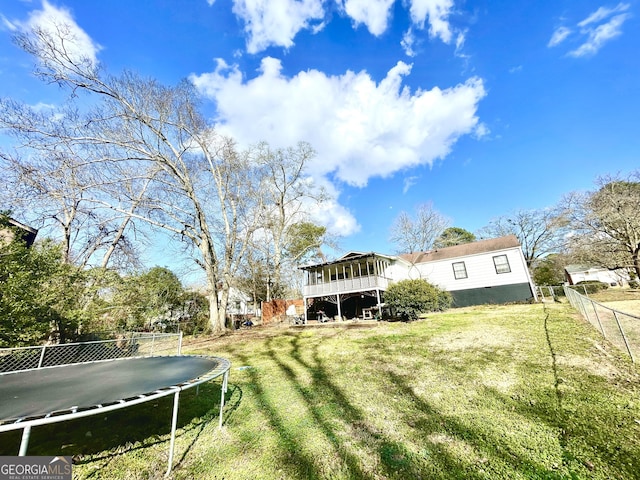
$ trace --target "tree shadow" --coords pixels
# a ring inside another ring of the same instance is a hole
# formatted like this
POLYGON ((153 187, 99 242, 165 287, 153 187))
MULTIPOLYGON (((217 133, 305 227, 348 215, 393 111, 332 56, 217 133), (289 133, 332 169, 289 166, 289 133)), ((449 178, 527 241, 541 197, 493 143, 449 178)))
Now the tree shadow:
MULTIPOLYGON (((474 472, 439 445, 427 441, 430 451, 428 458, 417 455, 406 445, 393 439, 373 423, 361 409, 355 406, 337 383, 332 380, 332 370, 320 356, 317 343, 311 350, 301 347, 299 335, 288 335, 290 351, 284 352, 272 345, 273 340, 267 340, 268 353, 298 395, 305 400, 307 409, 315 426, 321 431, 324 438, 332 447, 332 452, 340 461, 342 474, 349 478, 370 478, 379 476, 385 478, 456 478, 455 472, 465 471, 458 478, 485 478, 484 474, 474 472), (361 457, 355 449, 354 444, 366 449, 376 457, 374 469, 364 466, 361 457), (335 413, 329 417, 324 407, 327 403, 331 405, 335 413), (301 375, 311 379, 305 386, 300 380, 301 375), (349 425, 349 430, 345 432, 340 425, 349 425)), ((277 412, 283 406, 269 406, 263 391, 255 387, 261 403, 269 409, 266 413, 288 452, 283 458, 292 474, 298 478, 323 478, 323 466, 297 448, 295 440, 277 412)), ((411 395, 413 400, 419 404, 428 420, 406 419, 418 428, 427 428, 428 433, 442 427, 442 415, 421 399, 414 396, 410 387, 400 377, 388 374, 391 384, 403 395, 411 395)), ((444 426, 466 439, 480 436, 449 419, 444 426)), ((257 374, 252 380, 257 384, 260 380, 257 374)))
MULTIPOLYGON (((520 454, 511 447, 507 438, 501 437, 498 433, 471 427, 459 419, 444 413, 416 394, 407 377, 387 370, 386 375, 397 390, 396 394, 412 402, 420 414, 405 419, 415 430, 429 452, 431 460, 436 464, 436 470, 440 472, 448 472, 444 478, 487 478, 487 474, 491 475, 493 463, 498 462, 508 466, 510 470, 529 477, 540 478, 560 478, 559 473, 520 454), (477 464, 455 457, 448 452, 447 443, 460 442, 473 450, 477 459, 477 464), (444 441, 434 441, 440 437, 444 437, 444 441)), ((494 476, 500 472, 493 472, 494 476)))

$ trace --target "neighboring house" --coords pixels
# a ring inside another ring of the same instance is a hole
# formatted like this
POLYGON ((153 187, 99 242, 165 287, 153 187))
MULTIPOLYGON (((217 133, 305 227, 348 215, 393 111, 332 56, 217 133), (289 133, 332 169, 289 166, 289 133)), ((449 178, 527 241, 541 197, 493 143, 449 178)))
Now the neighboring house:
MULTIPOLYGON (((255 314, 256 310, 251 297, 234 287, 230 287, 227 308, 227 315, 240 315, 255 314)), ((221 292, 219 292, 219 299, 221 295, 221 292)))
POLYGON ((516 237, 512 235, 424 252, 392 256, 375 253, 351 252, 334 261, 301 267, 305 274, 303 293, 307 318, 326 316, 344 318, 366 317, 368 312, 384 303, 384 294, 390 283, 408 279, 422 278, 450 292, 456 307, 489 303, 503 303, 535 299, 535 290, 521 249, 516 237))
POLYGON ((22 233, 22 237, 24 240, 27 246, 31 246, 34 242, 38 232, 39 231, 23 224, 14 219, 8 217, 4 217, 8 223, 10 227, 14 227, 14 229, 10 228, 4 228, 0 225, 0 241, 10 243, 14 239, 15 235, 15 229, 22 233))
POLYGON ((589 281, 597 281, 605 283, 609 285, 627 285, 630 279, 628 271, 624 269, 619 269, 611 270, 600 267, 574 264, 565 267, 565 277, 567 282, 571 285, 575 285, 580 282, 589 281))

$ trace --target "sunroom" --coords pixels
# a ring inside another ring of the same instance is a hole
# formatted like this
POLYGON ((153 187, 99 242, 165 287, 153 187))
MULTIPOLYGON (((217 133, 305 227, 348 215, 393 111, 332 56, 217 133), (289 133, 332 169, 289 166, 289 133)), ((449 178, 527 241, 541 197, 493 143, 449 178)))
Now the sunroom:
POLYGON ((384 292, 392 279, 394 257, 373 253, 351 252, 335 261, 301 267, 305 274, 303 290, 303 294, 305 309, 305 320, 317 320, 322 321, 338 319, 371 319, 380 315, 384 292))

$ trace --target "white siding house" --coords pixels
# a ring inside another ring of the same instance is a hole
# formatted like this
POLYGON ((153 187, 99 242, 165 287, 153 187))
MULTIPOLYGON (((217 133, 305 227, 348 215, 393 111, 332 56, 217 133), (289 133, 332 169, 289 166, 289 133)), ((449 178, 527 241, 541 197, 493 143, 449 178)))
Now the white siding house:
POLYGON ((535 290, 519 242, 514 235, 479 241, 432 251, 401 255, 401 258, 411 264, 413 269, 419 272, 419 277, 427 280, 452 294, 455 306, 462 306, 486 303, 504 303, 535 298, 535 290))
POLYGON ((384 294, 389 284, 406 279, 422 278, 450 292, 454 300, 454 306, 463 306, 487 303, 505 303, 535 299, 535 289, 531 280, 522 251, 516 237, 514 235, 486 240, 436 250, 393 256, 374 253, 351 252, 334 261, 301 267, 306 276, 303 294, 307 312, 312 312, 311 318, 318 310, 331 317, 336 316, 343 318, 366 317, 369 312, 384 303, 384 294))
POLYGON ((630 279, 629 272, 624 269, 619 269, 611 270, 595 266, 575 265, 569 265, 565 267, 565 278, 570 285, 574 285, 580 282, 587 281, 599 281, 611 285, 627 285, 630 279))

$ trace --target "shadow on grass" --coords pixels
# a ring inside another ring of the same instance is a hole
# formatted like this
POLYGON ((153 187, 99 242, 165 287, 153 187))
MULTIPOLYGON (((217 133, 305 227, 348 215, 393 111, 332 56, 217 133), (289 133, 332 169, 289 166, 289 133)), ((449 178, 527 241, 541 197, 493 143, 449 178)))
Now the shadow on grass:
MULTIPOLYGON (((284 473, 278 472, 284 478, 316 479, 323 478, 387 478, 391 479, 438 478, 478 479, 483 478, 590 478, 589 466, 571 457, 571 448, 566 448, 566 441, 578 434, 587 434, 588 425, 574 425, 567 435, 567 408, 558 361, 565 345, 556 337, 566 325, 555 325, 545 309, 544 316, 536 316, 528 330, 532 332, 530 340, 540 346, 532 358, 514 358, 511 348, 477 349, 469 345, 470 364, 452 361, 450 351, 430 352, 421 364, 410 357, 427 348, 421 339, 409 345, 408 353, 402 353, 401 347, 412 338, 392 339, 397 343, 387 348, 388 338, 382 335, 374 342, 367 340, 366 360, 381 365, 375 381, 384 391, 384 405, 376 411, 390 410, 395 423, 381 421, 364 408, 366 398, 354 397, 348 385, 337 378, 341 365, 322 355, 321 343, 344 332, 336 331, 316 337, 300 332, 286 332, 273 337, 261 339, 260 355, 268 356, 269 377, 258 369, 246 369, 243 389, 267 422, 277 441, 270 453, 284 473), (467 380, 472 382, 489 413, 495 412, 495 418, 487 418, 486 424, 471 403, 460 414, 444 408, 416 391, 418 372, 405 370, 380 360, 393 361, 399 351, 405 364, 436 365, 445 373, 440 381, 446 382, 449 374, 461 388, 467 380), (495 388, 473 377, 485 367, 507 368, 514 361, 521 386, 512 391, 495 388), (318 458, 306 440, 298 437, 305 432, 287 408, 286 398, 304 399, 304 412, 300 416, 318 436, 318 442, 329 447, 328 457, 318 458), (520 418, 532 430, 525 435, 511 435, 507 426, 499 424, 501 418, 508 418, 512 411, 515 419, 508 424, 516 429, 520 418), (529 371, 536 372, 535 385, 527 385, 529 371), (404 432, 387 431, 381 425, 394 425, 404 432), (540 432, 545 438, 534 438, 540 432)), ((245 346, 229 346, 229 351, 245 366, 256 361, 256 351, 247 350, 245 346)), ((606 470, 620 475, 639 470, 639 460, 631 459, 632 449, 623 449, 621 453, 630 469, 606 470)), ((595 450, 608 447, 604 441, 593 439, 587 445, 595 450)), ((590 416, 581 410, 577 421, 584 423, 590 416)), ((582 401, 579 408, 588 408, 588 402, 582 401)), ((600 471, 595 478, 609 478, 600 471)), ((610 478, 639 478, 615 475, 610 478)))
MULTIPOLYGON (((478 444, 476 448, 486 451, 487 456, 495 455, 490 449, 482 446, 497 440, 488 438, 443 415, 423 400, 415 396, 406 379, 386 371, 388 383, 397 390, 397 394, 407 396, 418 405, 421 414, 419 418, 404 419, 420 432, 424 446, 421 452, 411 451, 413 447, 397 441, 381 429, 359 408, 355 405, 332 378, 332 368, 319 355, 318 346, 301 345, 299 335, 287 334, 286 339, 290 351, 283 350, 282 345, 274 346, 274 341, 283 343, 283 338, 266 340, 267 353, 295 393, 303 399, 314 426, 321 432, 337 460, 336 464, 329 466, 323 464, 300 446, 295 435, 295 426, 289 426, 282 417, 283 405, 274 404, 261 384, 269 381, 254 371, 249 372, 251 379, 250 386, 266 417, 279 438, 280 450, 275 453, 292 478, 323 478, 327 476, 353 479, 378 477, 387 478, 486 478, 486 474, 453 455, 440 445, 427 439, 432 432, 445 432, 478 444), (334 469, 327 474, 327 468, 334 469), (332 413, 328 414, 327 404, 332 413)), ((527 465, 522 470, 549 473, 538 465, 527 465)), ((503 455, 505 461, 513 463, 514 454, 505 447, 503 455)), ((249 359, 236 353, 242 362, 249 359)))
POLYGON ((531 478, 560 478, 560 474, 518 453, 510 446, 508 438, 502 437, 496 432, 470 427, 455 417, 443 413, 415 394, 406 375, 405 377, 387 370, 386 375, 397 390, 397 394, 412 402, 420 414, 405 419, 417 432, 438 472, 447 473, 442 478, 487 478, 487 474, 504 474, 505 467, 513 476, 522 475, 531 478), (456 442, 473 451, 466 460, 450 455, 448 445, 456 442))
MULTIPOLYGON (((273 455, 278 455, 282 466, 298 478, 303 478, 307 479, 320 478, 317 472, 314 459, 299 449, 297 439, 293 433, 289 431, 279 413, 283 410, 281 405, 272 402, 266 389, 262 386, 263 378, 258 370, 252 368, 244 371, 249 378, 245 388, 252 393, 260 407, 260 411, 267 419, 271 427, 277 434, 279 438, 279 451, 274 451, 273 455)), ((227 349, 245 365, 250 364, 252 359, 243 353, 237 352, 235 348, 231 347, 227 349)))

